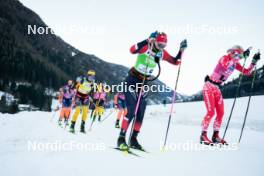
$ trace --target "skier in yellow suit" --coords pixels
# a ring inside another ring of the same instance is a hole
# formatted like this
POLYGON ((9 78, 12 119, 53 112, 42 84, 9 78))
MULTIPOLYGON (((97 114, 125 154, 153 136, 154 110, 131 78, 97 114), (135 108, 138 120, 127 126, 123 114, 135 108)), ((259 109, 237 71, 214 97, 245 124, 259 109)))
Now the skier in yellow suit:
POLYGON ((76 106, 75 111, 74 113, 71 121, 70 132, 75 133, 75 128, 74 130, 75 124, 80 113, 81 110, 82 112, 82 120, 80 130, 80 132, 85 133, 85 123, 87 118, 89 103, 90 105, 90 100, 94 92, 95 73, 95 71, 93 70, 89 70, 86 76, 81 77, 80 83, 79 84, 76 88, 75 104, 76 106))

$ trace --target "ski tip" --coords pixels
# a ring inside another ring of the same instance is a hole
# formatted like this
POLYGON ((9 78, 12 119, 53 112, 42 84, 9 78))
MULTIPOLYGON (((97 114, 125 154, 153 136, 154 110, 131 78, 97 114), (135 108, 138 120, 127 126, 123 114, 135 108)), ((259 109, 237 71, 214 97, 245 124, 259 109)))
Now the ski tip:
POLYGON ((128 150, 120 150, 125 154, 123 155, 128 156, 129 152, 128 150))
POLYGON ((129 150, 123 150, 118 147, 110 147, 116 150, 120 151, 125 155, 123 156, 127 156, 132 155, 137 157, 141 157, 141 156, 133 152, 128 149, 129 150))
POLYGON ((166 152, 166 150, 167 152, 166 147, 163 147, 160 149, 162 153, 166 152))

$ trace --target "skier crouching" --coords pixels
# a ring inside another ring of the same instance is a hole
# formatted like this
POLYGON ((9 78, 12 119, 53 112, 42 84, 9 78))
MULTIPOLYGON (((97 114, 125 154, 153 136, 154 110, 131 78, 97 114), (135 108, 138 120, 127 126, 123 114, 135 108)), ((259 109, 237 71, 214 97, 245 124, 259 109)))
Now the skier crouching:
POLYGON ((260 59, 260 54, 255 54, 249 67, 244 69, 239 62, 242 59, 250 55, 250 50, 248 49, 244 51, 242 47, 237 45, 228 50, 227 50, 227 54, 220 58, 213 72, 210 76, 206 76, 205 81, 202 92, 207 112, 201 124, 202 128, 202 132, 200 138, 200 143, 207 145, 214 143, 226 144, 226 141, 219 136, 219 131, 221 126, 224 113, 224 103, 222 95, 219 86, 225 82, 235 69, 241 72, 245 75, 251 75, 251 72, 259 59, 260 59), (216 117, 213 126, 214 133, 213 131, 212 142, 207 136, 207 130, 212 118, 215 114, 216 111, 216 117))
POLYGON ((82 120, 80 130, 81 133, 86 133, 85 128, 85 124, 87 117, 88 109, 88 105, 89 107, 91 97, 94 92, 95 73, 95 71, 93 70, 89 70, 86 76, 81 77, 81 79, 76 89, 75 101, 75 105, 76 105, 75 111, 72 117, 71 123, 70 130, 71 133, 75 133, 75 125, 78 117, 81 111, 82 111, 82 120))
POLYGON ((151 75, 158 64, 160 60, 164 60, 174 65, 177 65, 181 63, 181 58, 183 51, 187 46, 187 41, 185 40, 181 42, 181 46, 179 51, 176 57, 171 56, 164 48, 166 47, 167 43, 167 36, 165 33, 153 32, 149 38, 132 46, 130 50, 131 54, 138 54, 136 62, 134 66, 130 70, 128 75, 125 80, 128 87, 135 87, 139 88, 136 90, 124 92, 128 112, 126 116, 122 121, 121 130, 118 138, 117 145, 120 150, 129 150, 129 147, 141 150, 144 150, 138 142, 137 137, 140 131, 143 120, 146 107, 147 103, 146 101, 147 93, 143 92, 141 97, 139 97, 140 91, 141 88, 137 85, 144 83, 145 86, 151 80, 151 75), (128 146, 126 142, 126 133, 129 125, 133 118, 135 119, 130 140, 128 146), (136 117, 135 114, 136 107, 138 107, 136 117), (139 98, 140 100, 138 105, 137 103, 139 98))

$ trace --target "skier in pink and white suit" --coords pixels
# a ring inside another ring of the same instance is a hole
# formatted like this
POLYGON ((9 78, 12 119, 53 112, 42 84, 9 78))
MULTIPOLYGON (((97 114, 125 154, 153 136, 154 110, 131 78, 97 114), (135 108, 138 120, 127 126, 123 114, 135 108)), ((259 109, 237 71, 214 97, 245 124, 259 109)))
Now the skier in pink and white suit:
POLYGON ((204 144, 209 145, 213 143, 217 143, 226 144, 226 141, 219 137, 219 131, 221 126, 224 113, 224 104, 222 95, 220 90, 218 86, 225 82, 228 78, 233 72, 235 69, 241 72, 245 75, 250 75, 259 58, 253 56, 252 62, 248 68, 243 68, 239 62, 241 58, 249 57, 250 52, 248 48, 245 52, 241 46, 236 45, 227 51, 227 54, 220 58, 220 59, 212 74, 210 76, 206 76, 205 81, 202 92, 207 112, 201 124, 202 128, 202 133, 200 137, 200 142, 204 144), (212 142, 207 136, 207 130, 212 118, 215 114, 216 111, 216 116, 213 127, 214 133, 213 132, 212 142))

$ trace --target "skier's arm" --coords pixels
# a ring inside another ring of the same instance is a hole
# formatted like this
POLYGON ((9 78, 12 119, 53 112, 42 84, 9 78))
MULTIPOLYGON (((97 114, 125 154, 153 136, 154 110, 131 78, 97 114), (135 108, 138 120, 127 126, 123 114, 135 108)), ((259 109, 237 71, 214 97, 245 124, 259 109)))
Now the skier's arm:
POLYGON ((144 40, 132 46, 131 45, 130 52, 133 54, 142 53, 144 49, 145 51, 148 47, 148 39, 147 39, 145 40, 144 40))
POLYGON ((251 75, 251 71, 253 70, 254 66, 255 65, 251 63, 249 67, 247 68, 243 68, 238 62, 235 67, 235 68, 243 74, 246 75, 251 75))
POLYGON ((74 89, 74 93, 72 99, 72 107, 76 106, 75 105, 76 95, 77 91, 78 90, 74 89))
POLYGON ((117 93, 114 97, 114 106, 117 107, 118 101, 118 95, 117 93))
POLYGON ((60 88, 59 93, 59 97, 58 97, 60 105, 62 102, 64 92, 64 88, 60 88))
POLYGON ((177 65, 181 63, 181 61, 182 55, 184 51, 187 47, 187 41, 185 38, 180 44, 180 48, 178 54, 177 53, 176 57, 172 57, 171 54, 170 56, 166 50, 163 51, 163 59, 167 61, 172 64, 177 65))
POLYGON ((182 52, 180 49, 176 57, 171 56, 166 50, 163 50, 163 60, 164 60, 174 65, 179 65, 181 62, 182 52))
POLYGON ((220 58, 219 63, 223 68, 228 69, 228 68, 230 64, 230 58, 226 55, 225 55, 220 58))

